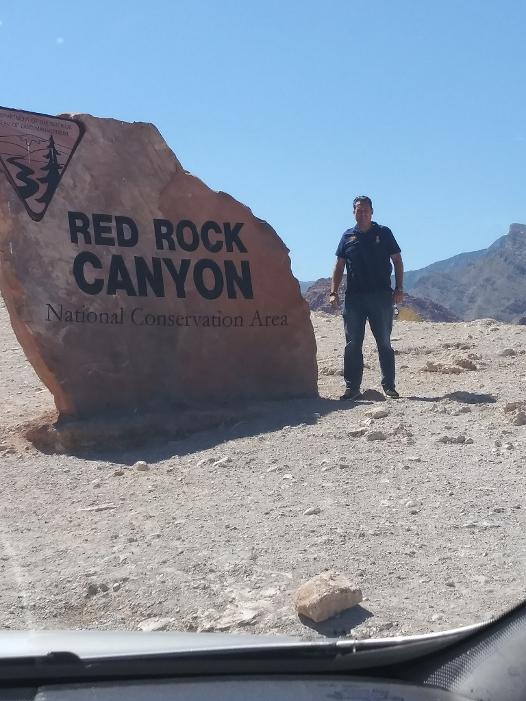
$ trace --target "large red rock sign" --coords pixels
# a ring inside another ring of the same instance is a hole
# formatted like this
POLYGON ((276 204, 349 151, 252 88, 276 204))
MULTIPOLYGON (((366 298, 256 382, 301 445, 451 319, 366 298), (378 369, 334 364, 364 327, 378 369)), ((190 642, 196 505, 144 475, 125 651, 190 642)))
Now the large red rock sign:
POLYGON ((308 307, 291 272, 288 249, 270 226, 229 195, 209 189, 202 181, 186 172, 153 125, 95 118, 88 115, 63 115, 59 118, 0 109, 0 156, 4 172, 0 174, 0 285, 16 334, 30 362, 54 396, 60 414, 73 417, 95 416, 109 410, 133 410, 185 403, 308 396, 317 392, 316 348, 308 307))

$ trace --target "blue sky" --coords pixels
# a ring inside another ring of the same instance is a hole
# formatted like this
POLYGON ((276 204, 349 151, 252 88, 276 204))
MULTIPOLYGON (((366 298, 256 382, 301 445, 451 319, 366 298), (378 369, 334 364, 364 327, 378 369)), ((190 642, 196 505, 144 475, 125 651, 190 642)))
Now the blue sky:
POLYGON ((526 51, 525 46, 526 6, 523 2, 367 0, 264 0, 186 0, 133 2, 91 0, 87 3, 26 1, 21 3, 0 2, 0 62, 2 66, 1 105, 53 114, 70 111, 155 123, 184 166, 215 189, 223 189, 251 207, 255 214, 270 222, 290 248, 294 273, 304 281, 331 274, 336 246, 342 231, 352 224, 352 199, 356 193, 369 193, 375 202, 375 219, 390 226, 400 242, 407 270, 465 251, 486 247, 514 222, 526 222, 526 51))

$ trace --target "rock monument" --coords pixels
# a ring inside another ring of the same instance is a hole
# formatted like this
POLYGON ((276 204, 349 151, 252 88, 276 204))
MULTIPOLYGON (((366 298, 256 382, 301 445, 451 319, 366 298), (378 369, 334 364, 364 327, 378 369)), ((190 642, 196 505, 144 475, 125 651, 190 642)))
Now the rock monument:
POLYGON ((34 369, 53 395, 62 417, 94 417, 109 411, 135 411, 155 406, 308 396, 317 394, 316 348, 308 307, 291 272, 288 250, 270 225, 254 216, 249 209, 227 194, 210 190, 202 181, 186 172, 153 125, 95 118, 89 115, 63 115, 56 117, 0 108, 0 286, 18 339, 34 369))

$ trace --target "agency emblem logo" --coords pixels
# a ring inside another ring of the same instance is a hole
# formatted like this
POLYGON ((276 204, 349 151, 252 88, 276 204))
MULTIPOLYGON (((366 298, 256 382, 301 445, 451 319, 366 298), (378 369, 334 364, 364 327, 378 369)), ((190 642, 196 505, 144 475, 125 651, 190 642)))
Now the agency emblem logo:
POLYGON ((81 141, 84 131, 83 125, 72 119, 14 110, 0 107, 0 160, 8 179, 33 220, 40 221, 44 216, 76 148, 81 141))

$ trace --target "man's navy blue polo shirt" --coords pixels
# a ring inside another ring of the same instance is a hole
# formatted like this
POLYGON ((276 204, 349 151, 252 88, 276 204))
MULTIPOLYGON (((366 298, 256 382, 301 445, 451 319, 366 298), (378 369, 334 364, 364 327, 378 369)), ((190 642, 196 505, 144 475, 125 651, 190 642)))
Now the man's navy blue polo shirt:
POLYGON ((372 222, 371 227, 367 232, 360 232, 356 226, 346 231, 343 235, 336 251, 336 257, 345 259, 347 274, 347 285, 346 294, 353 292, 370 292, 380 290, 391 290, 391 278, 392 268, 390 256, 402 252, 392 232, 388 227, 372 222))

